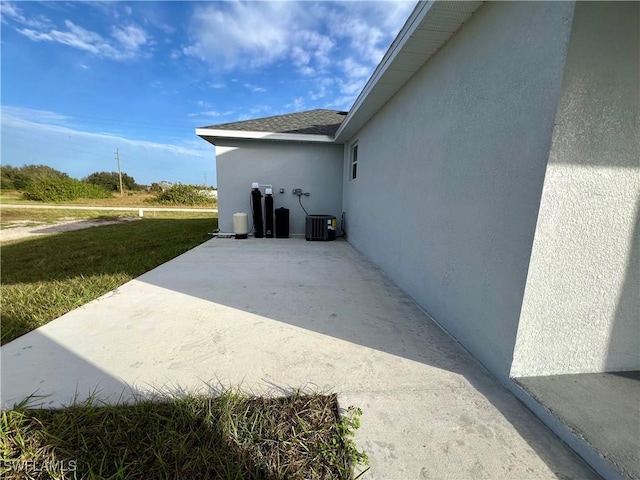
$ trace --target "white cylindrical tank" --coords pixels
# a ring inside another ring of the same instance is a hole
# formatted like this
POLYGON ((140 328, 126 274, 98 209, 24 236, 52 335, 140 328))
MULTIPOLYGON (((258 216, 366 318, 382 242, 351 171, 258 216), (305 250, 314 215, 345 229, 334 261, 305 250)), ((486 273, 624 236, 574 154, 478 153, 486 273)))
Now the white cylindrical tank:
POLYGON ((248 238, 248 217, 247 213, 242 212, 233 214, 233 222, 235 238, 238 239, 244 239, 248 238))

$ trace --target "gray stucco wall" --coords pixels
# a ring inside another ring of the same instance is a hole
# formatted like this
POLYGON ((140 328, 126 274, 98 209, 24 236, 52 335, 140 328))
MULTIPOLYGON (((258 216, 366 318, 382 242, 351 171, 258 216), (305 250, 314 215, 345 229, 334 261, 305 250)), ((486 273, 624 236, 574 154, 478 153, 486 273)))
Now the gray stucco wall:
POLYGON ((493 372, 505 379, 509 374, 541 194, 559 96, 574 4, 566 2, 491 2, 482 6, 463 28, 403 87, 353 139, 359 143, 358 178, 350 182, 345 160, 344 204, 349 242, 362 251, 493 372))
POLYGON ((552 149, 547 171, 512 369, 513 376, 593 372, 640 369, 640 267, 638 255, 640 236, 640 126, 638 121, 640 82, 640 2, 579 2, 576 7, 552 149))
POLYGON ((311 195, 302 197, 302 203, 310 214, 332 214, 339 220, 342 212, 342 146, 330 144, 305 144, 289 142, 239 141, 218 141, 216 145, 216 157, 219 201, 219 229, 224 232, 233 232, 233 213, 244 212, 248 214, 250 226, 252 225, 250 203, 251 182, 273 185, 275 208, 284 207, 290 209, 290 234, 304 234, 305 214, 298 202, 298 197, 292 194, 293 188, 301 188, 311 195), (284 194, 278 194, 280 188, 286 189, 284 194))

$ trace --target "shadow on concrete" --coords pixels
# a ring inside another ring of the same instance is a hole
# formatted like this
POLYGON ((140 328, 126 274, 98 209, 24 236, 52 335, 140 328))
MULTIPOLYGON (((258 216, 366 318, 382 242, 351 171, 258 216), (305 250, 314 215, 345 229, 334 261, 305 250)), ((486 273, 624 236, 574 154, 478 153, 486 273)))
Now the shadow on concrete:
MULTIPOLYGON (((150 337, 143 334, 147 328, 166 332, 169 341, 177 346, 175 362, 180 364, 182 351, 187 363, 194 360, 181 347, 180 315, 197 315, 200 309, 230 307, 239 313, 253 314, 439 369, 457 373, 444 383, 447 395, 456 396, 457 375, 463 377, 500 412, 549 468, 559 477, 594 478, 593 473, 551 432, 419 309, 415 303, 366 259, 344 241, 326 242, 307 242, 301 239, 214 239, 147 273, 108 297, 4 345, 0 350, 2 373, 2 401, 9 406, 32 394, 47 395, 41 405, 48 408, 71 403, 74 396, 81 401, 94 393, 106 401, 118 400, 133 393, 121 379, 150 378, 141 375, 125 360, 127 352, 113 342, 125 344, 129 350, 150 337), (154 321, 159 310, 164 312, 164 322, 154 321), (132 336, 128 328, 136 325, 138 334, 132 336), (99 367, 87 358, 99 359, 99 367), (162 287, 149 291, 149 286, 162 287), (190 311, 189 304, 198 304, 190 311)), ((205 351, 207 357, 235 354, 217 352, 213 346, 205 351)), ((252 332, 228 331, 229 335, 240 340, 252 332)), ((467 419, 462 423, 484 428, 477 419, 467 419)), ((166 362, 167 378, 172 378, 171 360, 166 362)), ((201 317, 204 322, 216 321, 214 314, 201 317)), ((212 342, 208 337, 196 337, 197 341, 212 342)), ((187 373, 191 367, 184 364, 182 372, 187 373)), ((419 378, 436 378, 431 374, 419 378)), ((161 351, 158 358, 166 359, 161 351)), ((467 435, 462 431, 454 435, 467 435)))
POLYGON ((38 329, 0 347, 0 396, 2 409, 11 408, 29 398, 28 405, 34 408, 56 408, 73 403, 74 400, 83 401, 92 396, 96 396, 107 401, 115 401, 128 398, 133 391, 125 382, 105 370, 74 353, 72 349, 55 341, 38 329))
POLYGON ((562 478, 569 478, 579 470, 579 478, 599 478, 531 412, 423 312, 413 300, 345 241, 326 242, 306 242, 300 239, 252 239, 246 240, 214 239, 160 268, 152 275, 142 275, 138 280, 160 287, 336 338, 461 375, 505 417, 555 474, 562 478))
POLYGON ((438 326, 431 322, 410 298, 366 259, 343 240, 332 242, 307 242, 300 238, 254 240, 216 239, 206 243, 167 264, 160 266, 155 273, 142 275, 137 280, 170 290, 319 333, 411 360, 462 374, 469 370, 476 371, 476 365, 438 326))
MULTIPOLYGON (((0 462, 0 476, 7 473, 12 478, 220 478, 277 480, 281 465, 274 458, 284 461, 295 459, 299 461, 297 468, 323 467, 324 471, 339 475, 346 451, 338 448, 333 463, 313 458, 301 467, 298 445, 291 447, 277 440, 288 431, 285 427, 300 431, 305 427, 313 430, 304 437, 314 451, 320 451, 326 432, 334 433, 340 410, 335 395, 289 398, 292 392, 283 388, 277 389, 284 397, 267 399, 249 399, 235 408, 239 418, 246 416, 246 424, 238 420, 237 440, 231 438, 231 427, 225 402, 211 402, 208 397, 216 398, 225 392, 225 386, 209 386, 204 398, 180 400, 183 390, 144 391, 131 386, 36 330, 31 332, 0 348, 2 410, 17 409, 18 415, 8 412, 7 425, 26 425, 29 433, 38 432, 32 440, 26 433, 27 449, 45 447, 38 459, 23 456, 19 447, 6 450, 0 462), (249 421, 259 417, 263 423, 260 432, 249 421), (31 391, 33 384, 39 384, 41 388, 31 391), (314 428, 324 433, 316 435, 314 428)), ((10 430, 7 437, 20 443, 10 430)))

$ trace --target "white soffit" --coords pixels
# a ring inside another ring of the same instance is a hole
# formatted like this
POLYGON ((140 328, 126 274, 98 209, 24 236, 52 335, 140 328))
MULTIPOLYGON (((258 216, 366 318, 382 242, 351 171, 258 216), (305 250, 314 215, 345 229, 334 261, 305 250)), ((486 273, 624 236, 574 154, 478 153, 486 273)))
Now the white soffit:
POLYGON ((342 143, 348 140, 417 72, 427 60, 441 48, 483 2, 479 1, 463 1, 431 0, 417 5, 355 102, 336 134, 336 143, 342 143))
POLYGON ((218 129, 202 128, 196 128, 196 134, 210 143, 215 144, 215 139, 246 139, 272 141, 284 141, 310 143, 334 143, 334 137, 326 135, 290 133, 268 132, 218 129))

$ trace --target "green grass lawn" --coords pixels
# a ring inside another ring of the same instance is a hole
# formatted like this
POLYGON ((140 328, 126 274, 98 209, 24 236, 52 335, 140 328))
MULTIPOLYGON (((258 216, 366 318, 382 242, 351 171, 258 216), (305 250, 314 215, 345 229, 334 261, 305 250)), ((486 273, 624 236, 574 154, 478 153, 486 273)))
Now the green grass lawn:
MULTIPOLYGON (((162 395, 125 404, 103 405, 98 398, 57 410, 30 409, 28 401, 0 415, 0 478, 103 479, 353 479, 355 466, 368 464, 367 456, 356 448, 352 435, 359 426, 360 409, 351 408, 340 416, 335 395, 297 393, 285 398, 252 397, 237 391, 227 390, 207 396, 183 395, 162 395)), ((105 226, 4 243, 1 252, 1 289, 2 293, 1 330, 2 343, 8 342, 100 296, 210 238, 207 233, 217 227, 217 219, 197 213, 173 213, 181 218, 145 218, 139 221, 105 226)), ((12 216, 13 220, 51 221, 70 216, 68 211, 23 211, 12 216)), ((109 212, 83 212, 91 219, 109 212)))
POLYGON ((206 218, 145 218, 139 221, 61 233, 2 244, 0 281, 2 285, 1 340, 3 344, 48 322, 102 295, 149 270, 179 255, 210 238, 207 234, 217 227, 217 219, 210 217, 206 218))

